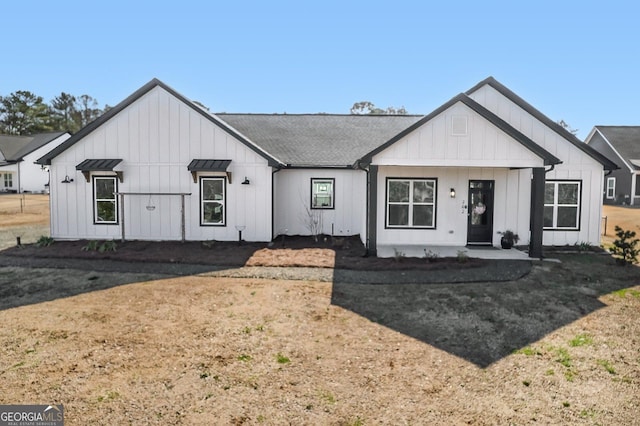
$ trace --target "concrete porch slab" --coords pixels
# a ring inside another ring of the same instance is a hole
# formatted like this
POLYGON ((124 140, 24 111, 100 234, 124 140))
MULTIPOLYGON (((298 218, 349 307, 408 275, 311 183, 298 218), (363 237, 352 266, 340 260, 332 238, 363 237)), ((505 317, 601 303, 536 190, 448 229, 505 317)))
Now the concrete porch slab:
POLYGON ((403 253, 405 257, 413 257, 424 258, 426 253, 433 253, 440 257, 458 257, 458 251, 464 251, 467 256, 471 258, 508 260, 531 260, 526 252, 514 248, 505 250, 498 247, 480 246, 450 246, 420 245, 379 245, 377 252, 378 257, 396 257, 396 252, 403 253))

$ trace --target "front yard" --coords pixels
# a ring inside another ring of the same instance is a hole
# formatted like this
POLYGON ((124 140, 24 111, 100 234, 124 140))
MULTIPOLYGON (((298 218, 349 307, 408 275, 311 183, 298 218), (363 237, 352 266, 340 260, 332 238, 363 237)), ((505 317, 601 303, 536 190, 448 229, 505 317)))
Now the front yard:
POLYGON ((517 281, 498 283, 443 284, 400 284, 403 272, 397 272, 397 284, 351 284, 336 277, 333 282, 293 281, 215 277, 208 274, 175 278, 161 275, 7 267, 0 271, 0 288, 28 292, 30 284, 50 287, 49 301, 0 310, 0 404, 62 403, 68 424, 469 424, 638 424, 640 390, 640 267, 617 267, 605 254, 562 255, 562 263, 538 262, 529 275, 517 281), (55 298, 55 288, 80 285, 84 290, 73 297, 55 298))
MULTIPOLYGON (((429 280, 430 269, 409 273, 402 270, 385 273, 386 284, 355 283, 359 271, 336 271, 308 280, 258 279, 248 267, 176 277, 148 263, 119 272, 105 267, 109 260, 92 269, 30 267, 17 267, 16 257, 5 256, 0 278, 0 404, 64 404, 66 424, 325 424, 348 425, 391 424, 603 424, 640 424, 640 267, 619 267, 605 254, 556 254, 557 262, 535 262, 530 273, 515 281, 444 284, 418 284, 414 279, 417 272, 429 280)), ((30 227, 0 208, 5 232, 11 232, 11 240, 30 227)), ((36 220, 35 231, 43 228, 41 213, 30 213, 36 220)))

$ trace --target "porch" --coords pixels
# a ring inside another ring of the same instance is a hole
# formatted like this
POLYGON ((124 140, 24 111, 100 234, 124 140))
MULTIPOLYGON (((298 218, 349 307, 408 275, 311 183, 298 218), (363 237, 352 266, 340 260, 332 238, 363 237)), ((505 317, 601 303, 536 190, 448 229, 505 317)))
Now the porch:
POLYGON ((428 254, 431 256, 442 258, 447 257, 457 257, 459 251, 464 251, 467 256, 473 258, 507 260, 532 260, 526 252, 514 248, 506 250, 497 247, 485 246, 460 246, 426 245, 378 245, 377 257, 395 257, 397 253, 402 253, 404 257, 417 257, 421 258, 428 254))

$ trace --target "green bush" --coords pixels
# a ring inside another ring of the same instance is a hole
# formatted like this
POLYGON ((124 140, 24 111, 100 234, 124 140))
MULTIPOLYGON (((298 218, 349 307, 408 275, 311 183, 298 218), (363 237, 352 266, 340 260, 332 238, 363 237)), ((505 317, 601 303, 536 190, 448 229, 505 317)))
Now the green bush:
POLYGON ((52 245, 55 241, 53 238, 49 237, 43 235, 38 239, 36 243, 35 242, 36 247, 47 247, 52 245))
POLYGON ((636 248, 640 240, 636 238, 636 232, 632 231, 627 231, 616 225, 615 230, 617 238, 610 247, 610 251, 616 259, 618 264, 626 266, 638 262, 638 256, 640 253, 640 249, 636 248))

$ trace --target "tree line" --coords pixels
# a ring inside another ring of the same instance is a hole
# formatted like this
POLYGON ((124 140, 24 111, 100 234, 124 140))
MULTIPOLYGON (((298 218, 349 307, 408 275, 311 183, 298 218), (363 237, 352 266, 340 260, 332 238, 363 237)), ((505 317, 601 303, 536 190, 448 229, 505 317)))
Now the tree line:
MULTIPOLYGON (((19 90, 6 96, 0 96, 0 134, 15 135, 28 135, 47 132, 62 131, 74 133, 110 109, 110 105, 105 105, 102 109, 98 107, 98 101, 87 94, 76 96, 62 92, 47 104, 42 97, 28 91, 19 90)), ((379 114, 402 115, 407 114, 407 109, 390 107, 383 109, 377 107, 371 102, 367 101, 355 102, 350 110, 350 114, 379 114)))
POLYGON ((63 131, 74 133, 110 109, 107 104, 102 109, 98 107, 98 101, 89 95, 76 96, 63 92, 51 100, 48 104, 44 102, 43 98, 29 91, 23 91, 19 90, 6 96, 0 96, 0 134, 17 135, 27 135, 46 132, 63 131))

